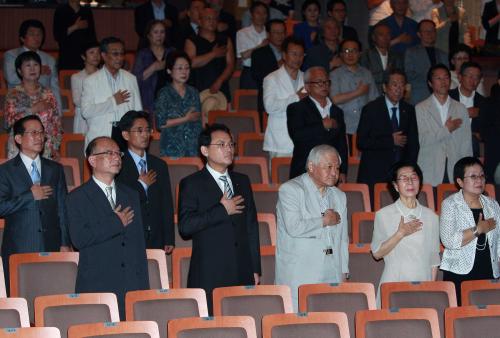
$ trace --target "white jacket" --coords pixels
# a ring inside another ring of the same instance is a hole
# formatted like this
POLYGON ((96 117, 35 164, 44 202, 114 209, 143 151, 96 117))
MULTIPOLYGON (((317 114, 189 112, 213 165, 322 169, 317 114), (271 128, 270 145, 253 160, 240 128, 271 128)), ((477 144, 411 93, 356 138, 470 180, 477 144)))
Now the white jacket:
POLYGON ((267 128, 265 132, 263 148, 266 151, 282 153, 293 153, 293 143, 288 133, 287 126, 287 116, 286 111, 289 104, 299 101, 299 97, 295 92, 304 86, 303 74, 300 70, 298 73, 298 86, 296 91, 294 88, 291 79, 283 65, 279 69, 271 73, 264 78, 263 85, 263 100, 266 111, 269 115, 267 128))
POLYGON ((124 114, 130 110, 142 110, 142 105, 136 77, 130 73, 124 70, 120 70, 119 81, 116 91, 121 90, 127 90, 131 93, 128 102, 117 105, 113 96, 114 94, 107 77, 105 67, 89 76, 83 81, 83 91, 81 101, 82 116, 87 121, 88 129, 85 140, 85 147, 93 139, 99 136, 111 136, 112 126, 112 122, 119 121, 124 114))
MULTIPOLYGON (((440 222, 440 233, 441 241, 445 248, 441 262, 441 269, 449 271, 458 274, 467 274, 472 270, 475 258, 477 237, 463 247, 461 246, 464 230, 474 227, 476 224, 471 210, 463 198, 462 189, 460 191, 446 198, 442 203, 440 222)), ((494 218, 497 225, 495 229, 487 233, 487 237, 490 249, 492 269, 495 278, 499 278, 500 237, 500 207, 497 201, 483 195, 481 195, 480 200, 483 207, 483 219, 494 218)))

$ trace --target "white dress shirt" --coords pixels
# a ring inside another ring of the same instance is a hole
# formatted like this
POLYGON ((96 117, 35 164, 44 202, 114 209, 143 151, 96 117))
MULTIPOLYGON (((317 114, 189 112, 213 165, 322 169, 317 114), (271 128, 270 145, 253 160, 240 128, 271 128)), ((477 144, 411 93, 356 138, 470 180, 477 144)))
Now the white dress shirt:
POLYGON ((432 95, 433 100, 435 105, 437 109, 443 125, 444 126, 448 117, 448 113, 450 105, 450 98, 448 95, 446 102, 442 105, 438 100, 435 95, 432 95))
POLYGON ((98 179, 94 176, 92 176, 92 178, 94 181, 99 187, 102 190, 106 197, 107 197, 107 195, 106 188, 110 186, 113 188, 111 196, 112 194, 113 201, 117 202, 116 195, 116 187, 114 179, 111 184, 112 185, 108 185, 98 179))
POLYGON ((399 103, 393 104, 386 96, 385 98, 386 106, 387 106, 389 114, 389 119, 392 120, 392 109, 390 108, 397 108, 396 112, 396 116, 399 124, 400 120, 399 103))
POLYGON ((313 101, 313 102, 323 118, 329 117, 332 104, 331 100, 327 97, 326 98, 327 102, 325 106, 326 107, 322 107, 320 103, 311 96, 308 97, 313 101))
MULTIPOLYGON (((256 47, 264 40, 267 38, 267 33, 264 27, 260 33, 256 31, 255 26, 251 25, 237 31, 236 38, 236 49, 238 58, 242 58, 241 53, 256 47)), ((245 67, 251 67, 251 59, 250 57, 243 60, 241 64, 245 67)))
POLYGON ((39 155, 34 159, 32 159, 23 153, 21 152, 19 152, 21 159, 28 172, 30 175, 31 177, 32 166, 32 162, 34 161, 36 165, 36 166, 41 178, 42 173, 41 170, 41 160, 39 155))
POLYGON ((388 61, 388 51, 385 55, 381 53, 379 49, 376 46, 376 51, 377 51, 380 57, 382 65, 383 70, 386 70, 388 61))
POLYGON ((221 175, 226 177, 229 184, 234 195, 234 190, 230 176, 227 169, 224 173, 220 173, 214 169, 210 167, 207 163, 206 167, 209 172, 212 176, 219 187, 221 190, 223 194, 224 192, 224 182, 220 179, 221 175))

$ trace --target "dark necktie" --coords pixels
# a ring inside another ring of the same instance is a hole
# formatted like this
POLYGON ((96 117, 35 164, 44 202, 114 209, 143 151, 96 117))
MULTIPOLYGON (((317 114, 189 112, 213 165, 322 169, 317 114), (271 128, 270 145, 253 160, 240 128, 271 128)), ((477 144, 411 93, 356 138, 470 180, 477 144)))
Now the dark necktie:
MULTIPOLYGON (((399 125, 397 117, 397 107, 392 107, 391 110, 392 112, 391 117, 391 121, 393 132, 393 133, 398 131, 399 127, 399 125)), ((401 156, 401 147, 397 146, 395 146, 394 149, 394 161, 397 162, 400 160, 401 156)))

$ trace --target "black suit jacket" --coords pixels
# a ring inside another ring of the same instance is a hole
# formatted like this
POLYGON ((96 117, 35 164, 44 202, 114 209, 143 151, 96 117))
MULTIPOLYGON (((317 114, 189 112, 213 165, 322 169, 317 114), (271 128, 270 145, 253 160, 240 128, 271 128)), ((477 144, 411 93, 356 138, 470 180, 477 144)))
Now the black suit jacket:
POLYGON ((127 291, 148 289, 149 285, 146 254, 139 198, 137 192, 119 182, 115 182, 116 188, 116 205, 133 208, 135 214, 132 222, 124 227, 118 216, 112 209, 105 194, 92 178, 84 184, 72 191, 67 198, 70 237, 74 247, 80 251, 77 277, 75 289, 76 293, 89 292, 112 292, 117 295, 121 316, 124 315, 124 298, 127 291))
POLYGON ((174 30, 174 35, 173 39, 175 48, 179 50, 184 50, 185 42, 187 39, 197 34, 195 30, 193 28, 191 24, 191 21, 189 17, 187 17, 179 21, 178 25, 174 30))
POLYGON ((488 23, 488 21, 495 17, 498 13, 495 0, 492 0, 485 4, 484 9, 482 15, 482 24, 486 31, 485 43, 490 44, 494 45, 499 43, 498 35, 498 31, 500 28, 500 23, 497 22, 495 25, 491 26, 488 23))
MULTIPOLYGON (((361 158, 358 175, 358 182, 372 185, 379 182, 386 182, 392 165, 395 163, 393 132, 391 121, 389 113, 384 96, 381 96, 363 107, 360 120, 357 131, 357 145, 361 152, 361 158)), ((405 161, 416 163, 419 150, 418 132, 415 111, 413 106, 401 100, 399 106, 400 119, 399 120, 399 130, 404 132, 402 133, 407 136, 407 142, 401 153, 400 161, 405 161)))
POLYGON ((41 185, 47 185, 53 187, 53 192, 48 199, 36 201, 31 191, 33 184, 30 176, 20 156, 20 154, 0 166, 0 218, 5 218, 5 225, 1 251, 3 262, 6 283, 8 288, 9 277, 8 279, 9 258, 10 254, 36 252, 49 252, 60 251, 60 246, 69 246, 69 237, 67 225, 65 201, 67 190, 63 167, 58 163, 41 157, 41 185))
POLYGON ((234 189, 234 194, 243 196, 245 207, 242 214, 229 216, 223 205, 219 202, 223 195, 221 190, 208 170, 205 168, 182 179, 180 183, 179 208, 179 232, 183 238, 192 238, 192 252, 188 280, 188 288, 203 288, 206 292, 210 310, 212 301, 212 290, 217 287, 243 285, 252 285, 254 281, 253 273, 261 273, 259 235, 255 207, 249 178, 245 175, 235 172, 229 173, 234 189))
POLYGON ((263 102, 263 81, 266 76, 279 68, 278 63, 274 54, 270 46, 266 45, 255 50, 251 55, 251 74, 253 78, 257 84, 258 88, 258 110, 263 113, 265 110, 263 102))
POLYGON ((480 115, 480 130, 481 136, 484 142, 485 150, 484 158, 485 172, 487 176, 488 182, 493 183, 495 170, 500 162, 500 153, 499 149, 500 141, 500 101, 490 98, 486 100, 480 115))
MULTIPOLYGON (((475 118, 472 119, 471 124, 471 128, 472 132, 477 133, 481 132, 480 131, 480 116, 486 101, 485 97, 480 94, 476 92, 475 91, 474 100, 474 107, 479 108, 479 116, 475 118)), ((459 102, 460 102, 460 96, 458 86, 457 88, 450 90, 449 93, 450 97, 455 100, 459 102)))
POLYGON ((155 183, 148 187, 147 194, 142 185, 138 180, 139 173, 133 159, 128 150, 127 150, 122 160, 122 168, 116 180, 128 186, 138 192, 141 205, 142 222, 144 229, 144 233, 146 244, 146 248, 154 248, 163 249, 165 245, 175 245, 175 240, 173 214, 173 207, 170 183, 169 171, 166 163, 160 159, 148 153, 146 158, 148 170, 154 170, 157 175, 155 183))
POLYGON ((308 96, 300 101, 290 104, 287 108, 287 124, 288 132, 294 144, 293 155, 290 170, 290 179, 300 175, 306 172, 305 166, 307 158, 311 149, 318 145, 327 144, 335 147, 339 153, 342 161, 340 172, 347 173, 347 147, 345 131, 345 125, 343 111, 333 103, 330 110, 330 118, 335 119, 338 125, 335 129, 326 130, 323 125, 323 119, 314 102, 308 96))
MULTIPOLYGON (((134 18, 135 30, 139 37, 139 44, 138 49, 146 47, 149 44, 145 36, 144 36, 147 25, 150 21, 155 19, 152 5, 150 0, 142 5, 137 7, 134 12, 134 18)), ((173 5, 167 4, 165 0, 165 6, 164 10, 165 18, 172 22, 172 26, 166 30, 166 38, 169 39, 172 37, 173 28, 177 27, 178 21, 178 10, 173 5)))

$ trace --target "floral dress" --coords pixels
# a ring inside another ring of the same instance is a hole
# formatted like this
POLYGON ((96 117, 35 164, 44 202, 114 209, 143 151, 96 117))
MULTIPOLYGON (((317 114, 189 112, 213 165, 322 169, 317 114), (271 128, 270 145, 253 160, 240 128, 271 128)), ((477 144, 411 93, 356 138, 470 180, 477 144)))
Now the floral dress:
POLYGON ((33 103, 43 100, 48 100, 51 107, 47 110, 36 113, 41 120, 44 127, 46 136, 45 145, 43 156, 56 161, 59 157, 59 152, 62 136, 62 125, 60 112, 58 111, 57 102, 53 93, 50 89, 39 86, 36 94, 31 96, 27 93, 22 85, 18 85, 8 91, 5 101, 5 120, 6 128, 10 130, 10 135, 8 143, 8 159, 12 158, 16 156, 18 151, 14 141, 12 128, 15 122, 21 118, 32 114, 31 109, 33 103))

